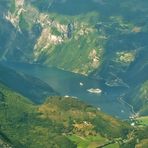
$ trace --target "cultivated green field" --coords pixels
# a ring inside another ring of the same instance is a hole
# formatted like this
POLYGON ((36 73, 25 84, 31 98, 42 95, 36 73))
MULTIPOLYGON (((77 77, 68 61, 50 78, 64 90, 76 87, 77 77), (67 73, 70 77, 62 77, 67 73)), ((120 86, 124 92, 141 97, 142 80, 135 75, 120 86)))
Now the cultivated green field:
POLYGON ((94 148, 107 142, 109 140, 99 135, 95 136, 91 136, 83 137, 76 135, 70 135, 72 136, 68 136, 70 140, 74 141, 77 145, 78 148, 94 148))
POLYGON ((136 119, 141 123, 139 124, 143 125, 148 126, 148 116, 143 116, 136 119))

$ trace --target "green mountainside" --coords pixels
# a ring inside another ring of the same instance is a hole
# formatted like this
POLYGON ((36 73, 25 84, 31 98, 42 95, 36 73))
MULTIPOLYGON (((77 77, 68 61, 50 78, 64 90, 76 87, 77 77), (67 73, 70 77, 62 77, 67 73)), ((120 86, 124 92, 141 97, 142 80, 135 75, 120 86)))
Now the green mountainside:
POLYGON ((145 117, 148 113, 148 104, 147 100, 148 92, 148 81, 145 82, 140 86, 137 87, 132 90, 133 91, 128 93, 130 94, 126 94, 130 96, 129 98, 127 95, 127 98, 131 101, 130 103, 134 105, 136 110, 140 110, 139 114, 141 115, 145 115, 145 117), (136 91, 136 94, 132 95, 134 90, 135 93, 136 91))
POLYGON ((137 124, 141 126, 131 127, 128 123, 118 120, 99 111, 95 108, 82 102, 77 99, 60 97, 52 97, 48 98, 44 104, 40 105, 35 105, 28 99, 17 93, 5 86, 1 82, 0 87, 0 146, 4 146, 18 148, 26 147, 33 148, 42 148, 46 147, 51 148, 73 148, 77 147, 84 148, 88 147, 93 148, 104 146, 109 147, 121 147, 125 148, 130 147, 136 145, 138 139, 138 145, 146 145, 148 136, 147 133, 147 126, 143 125, 146 123, 146 118, 139 118, 137 124))
POLYGON ((97 110, 97 109, 83 103, 76 99, 59 97, 52 97, 47 100, 43 105, 36 105, 31 102, 26 98, 17 93, 16 93, 9 89, 0 83, 0 132, 2 133, 8 137, 10 143, 17 147, 34 147, 38 148, 45 147, 48 145, 48 147, 60 147, 66 148, 71 147, 75 147, 75 144, 69 139, 78 138, 82 138, 88 137, 92 139, 90 143, 94 141, 99 145, 110 141, 108 140, 114 138, 121 137, 125 138, 126 136, 132 129, 128 124, 120 121, 102 113, 97 110), (104 140, 97 143, 98 138, 104 140))

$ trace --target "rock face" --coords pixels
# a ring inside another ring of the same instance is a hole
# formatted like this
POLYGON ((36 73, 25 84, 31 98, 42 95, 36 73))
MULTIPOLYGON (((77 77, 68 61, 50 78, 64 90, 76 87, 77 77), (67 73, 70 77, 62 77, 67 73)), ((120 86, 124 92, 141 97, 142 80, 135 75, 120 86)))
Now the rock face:
MULTIPOLYGON (((84 74, 87 75, 91 71, 99 66, 100 59, 92 58, 89 56, 89 52, 93 52, 93 48, 100 48, 101 44, 96 46, 95 42, 91 45, 89 45, 91 41, 91 36, 94 34, 97 38, 97 31, 91 23, 89 19, 91 19, 91 14, 88 14, 88 20, 82 16, 76 16, 72 18, 70 16, 66 16, 58 14, 49 14, 51 13, 41 11, 35 7, 38 2, 36 1, 32 1, 32 5, 28 0, 13 0, 12 3, 8 2, 10 5, 4 13, 3 11, 3 21, 7 24, 11 25, 11 29, 9 32, 9 28, 6 28, 10 34, 10 38, 1 50, 2 54, 1 59, 4 60, 11 60, 16 61, 31 62, 31 63, 35 62, 49 66, 56 66, 63 69, 84 74), (56 61, 57 57, 56 54, 59 54, 59 59, 64 59, 66 60, 56 61), (74 54, 71 54, 71 50, 74 51, 74 54), (67 61, 70 64, 67 67, 67 61), (16 53, 18 56, 16 59, 16 53), (77 64, 71 64, 75 62, 77 64), (76 60, 79 58, 79 61, 76 60), (81 64, 82 66, 78 65, 81 64)), ((101 58, 102 53, 98 49, 97 53, 98 55, 96 57, 100 56, 101 58)), ((49 1, 50 5, 53 3, 58 3, 55 1, 49 1)), ((67 1, 59 2, 67 5, 67 1)), ((97 13, 93 13, 97 17, 97 13)))
MULTIPOLYGON (((128 93, 134 92, 135 85, 138 90, 147 79, 147 64, 148 28, 147 17, 148 12, 147 1, 143 0, 143 1, 134 0, 130 1, 126 0, 121 2, 117 0, 111 1, 101 0, 91 0, 86 2, 85 0, 76 0, 75 2, 72 0, 60 0, 62 1, 52 0, 41 1, 33 0, 32 1, 26 0, 9 0, 0 2, 0 55, 0 59, 20 62, 37 63, 48 66, 54 66, 69 71, 102 79, 110 86, 123 86, 127 88, 131 88, 128 93)), ((131 100, 132 96, 129 98, 126 100, 131 100)))

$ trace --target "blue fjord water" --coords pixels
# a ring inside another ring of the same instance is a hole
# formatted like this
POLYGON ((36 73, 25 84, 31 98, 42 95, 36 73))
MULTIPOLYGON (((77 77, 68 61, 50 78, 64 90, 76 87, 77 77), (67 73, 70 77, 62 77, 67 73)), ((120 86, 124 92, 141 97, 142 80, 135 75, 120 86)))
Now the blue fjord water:
POLYGON ((106 85, 103 81, 104 80, 100 80, 85 76, 82 75, 69 72, 53 67, 48 67, 42 66, 38 64, 32 64, 8 62, 4 64, 15 70, 19 72, 22 72, 38 78, 45 82, 49 85, 55 90, 60 93, 61 96, 72 96, 76 98, 78 98, 85 102, 90 104, 96 107, 102 111, 114 116, 122 119, 126 119, 130 116, 132 115, 132 110, 130 106, 128 104, 121 100, 121 94, 123 94, 125 88, 121 87, 110 87, 106 85), (101 94, 87 92, 87 90, 92 88, 98 88, 102 90, 101 94))

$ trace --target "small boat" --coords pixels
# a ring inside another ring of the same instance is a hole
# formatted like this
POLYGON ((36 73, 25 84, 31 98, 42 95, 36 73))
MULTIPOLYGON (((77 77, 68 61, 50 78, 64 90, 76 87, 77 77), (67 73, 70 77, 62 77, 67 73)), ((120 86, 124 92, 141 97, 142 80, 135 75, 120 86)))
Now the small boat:
POLYGON ((83 86, 84 85, 81 81, 80 84, 80 86, 83 86))
POLYGON ((86 90, 91 93, 99 94, 103 91, 102 90, 98 88, 94 89, 96 88, 93 88, 86 90))

